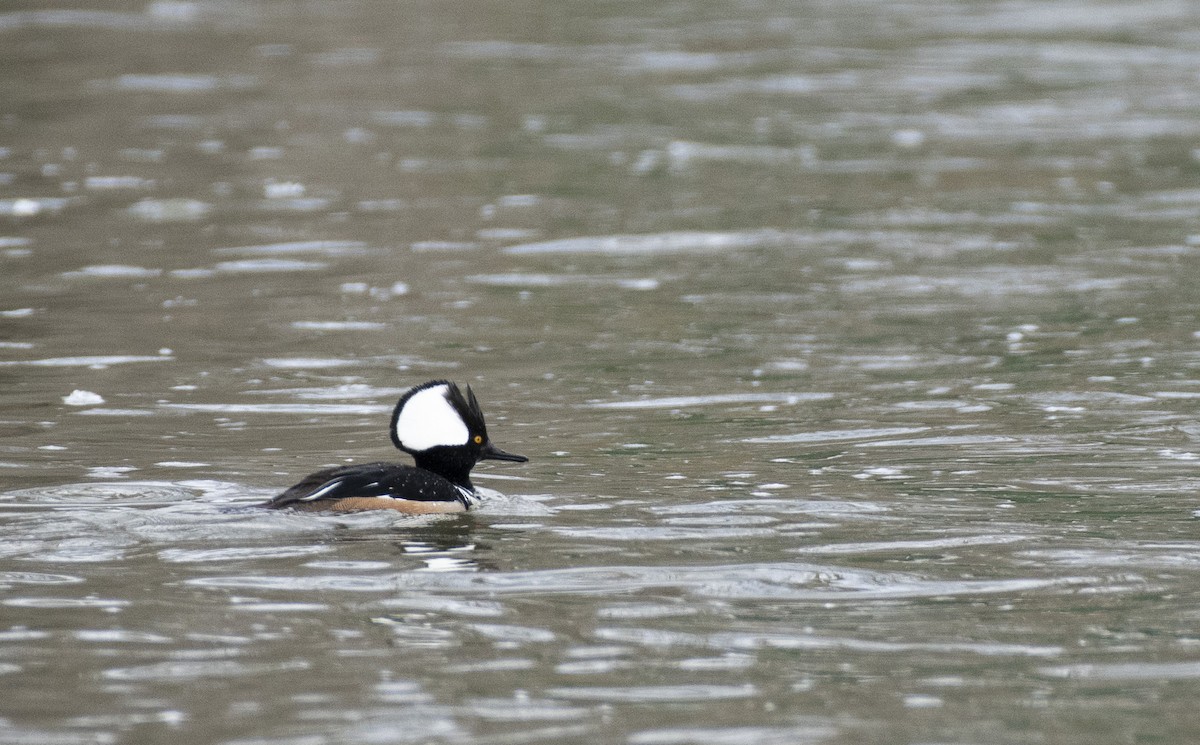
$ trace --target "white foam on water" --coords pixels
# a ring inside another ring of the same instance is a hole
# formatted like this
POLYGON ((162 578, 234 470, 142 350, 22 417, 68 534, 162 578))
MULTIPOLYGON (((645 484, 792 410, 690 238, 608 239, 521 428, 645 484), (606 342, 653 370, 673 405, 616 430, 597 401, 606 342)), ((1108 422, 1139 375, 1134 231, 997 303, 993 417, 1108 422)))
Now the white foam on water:
POLYGON ((214 250, 213 254, 254 257, 287 256, 298 254, 316 254, 326 256, 360 255, 369 245, 361 241, 343 240, 319 240, 315 241, 298 241, 219 248, 214 250))
POLYGON ((74 271, 64 272, 62 276, 70 278, 149 278, 158 277, 163 273, 163 269, 124 265, 90 265, 74 271))
POLYGON ((787 242, 787 234, 774 230, 765 229, 739 232, 672 232, 640 235, 630 234, 569 238, 510 246, 503 251, 512 255, 576 254, 623 255, 628 256, 682 253, 713 253, 742 248, 754 248, 781 244, 787 242))
POLYGON ((217 271, 225 273, 253 273, 317 271, 326 269, 329 265, 325 262, 309 261, 290 259, 263 258, 221 262, 214 266, 217 271))
POLYGON ((792 434, 781 434, 741 439, 742 442, 757 444, 812 443, 830 442, 891 437, 898 435, 912 434, 928 431, 931 427, 919 426, 915 427, 866 428, 842 430, 828 430, 796 433, 792 434))
POLYGON ((781 393, 764 393, 739 393, 653 398, 628 401, 598 401, 585 404, 587 408, 622 410, 688 408, 702 406, 734 404, 775 403, 793 405, 808 401, 820 401, 833 399, 835 394, 820 392, 781 393))
POLYGON ((148 362, 158 362, 171 361, 175 358, 170 355, 97 355, 93 356, 57 357, 32 360, 0 360, 0 366, 71 367, 87 367, 99 369, 115 365, 148 362))

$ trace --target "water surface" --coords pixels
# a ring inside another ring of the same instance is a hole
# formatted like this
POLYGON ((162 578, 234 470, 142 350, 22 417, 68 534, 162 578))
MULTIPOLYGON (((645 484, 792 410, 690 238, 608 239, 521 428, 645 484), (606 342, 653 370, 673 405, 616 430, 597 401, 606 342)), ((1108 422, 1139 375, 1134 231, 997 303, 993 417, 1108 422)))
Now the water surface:
POLYGON ((699 3, 395 3, 364 0, 330 5, 196 2, 20 4, 0 16, 0 386, 0 743, 515 743, 746 744, 1190 742, 1200 738, 1198 600, 1200 257, 1200 15, 1186 2, 699 3), (463 516, 266 514, 253 506, 320 466, 391 458, 386 417, 407 386, 445 376, 476 388, 495 441, 532 461, 480 467, 484 508, 463 516))

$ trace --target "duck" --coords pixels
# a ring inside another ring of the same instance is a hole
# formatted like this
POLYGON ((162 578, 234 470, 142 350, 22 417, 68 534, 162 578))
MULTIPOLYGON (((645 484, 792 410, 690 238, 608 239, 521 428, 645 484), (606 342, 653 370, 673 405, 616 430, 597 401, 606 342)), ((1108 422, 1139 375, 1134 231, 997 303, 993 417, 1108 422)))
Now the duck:
POLYGON ((529 458, 499 449, 489 438, 481 408, 469 384, 464 391, 450 380, 432 380, 410 388, 401 396, 392 413, 389 432, 393 446, 413 456, 414 465, 389 462, 376 462, 330 468, 316 471, 262 505, 267 508, 306 511, 352 512, 368 510, 390 510, 411 514, 464 512, 479 505, 479 494, 469 478, 472 470, 482 459, 523 463, 529 458))

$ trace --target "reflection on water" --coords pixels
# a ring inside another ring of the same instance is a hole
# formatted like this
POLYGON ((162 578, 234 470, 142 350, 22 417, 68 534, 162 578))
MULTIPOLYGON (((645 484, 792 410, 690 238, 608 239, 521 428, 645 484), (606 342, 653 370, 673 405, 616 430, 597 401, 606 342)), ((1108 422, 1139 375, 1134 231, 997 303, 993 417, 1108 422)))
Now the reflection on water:
POLYGON ((1199 737, 1194 597, 1200 424, 1196 425, 1200 177, 1197 11, 1175 0, 1141 2, 628 5, 341 3, 330 7, 164 0, 115 8, 24 6, 0 14, 0 270, 0 678, 10 683, 0 713, 0 743, 612 742, 616 743, 1189 742, 1199 737), (407 386, 437 376, 469 382, 488 399, 491 427, 532 460, 517 470, 479 471, 484 507, 463 516, 269 514, 254 506, 316 467, 397 457, 386 435, 388 411, 407 386))

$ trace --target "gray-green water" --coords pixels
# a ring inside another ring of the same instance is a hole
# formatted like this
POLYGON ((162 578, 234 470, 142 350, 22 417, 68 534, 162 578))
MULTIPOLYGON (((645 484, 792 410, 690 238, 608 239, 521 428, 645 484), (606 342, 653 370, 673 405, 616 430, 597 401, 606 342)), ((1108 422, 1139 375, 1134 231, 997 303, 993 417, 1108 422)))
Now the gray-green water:
POLYGON ((440 2, 8 3, 0 17, 0 743, 593 743, 738 745, 891 743, 1100 745, 1200 742, 1200 422, 1200 13, 1190 2, 440 2), (493 490, 480 512, 445 518, 271 514, 248 507, 321 465, 388 458, 387 412, 405 387, 441 376, 475 386, 496 442, 533 460, 480 468, 478 482, 493 490))

